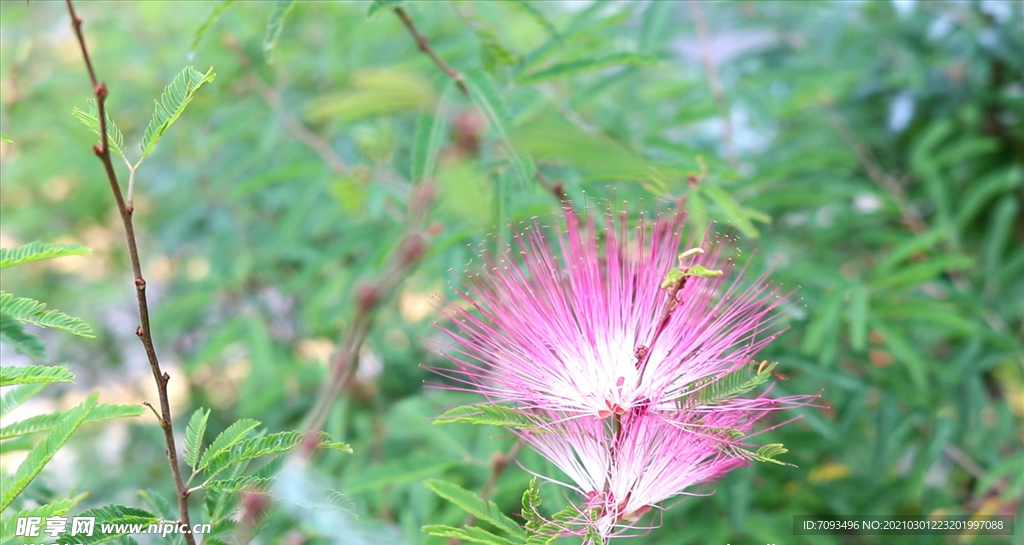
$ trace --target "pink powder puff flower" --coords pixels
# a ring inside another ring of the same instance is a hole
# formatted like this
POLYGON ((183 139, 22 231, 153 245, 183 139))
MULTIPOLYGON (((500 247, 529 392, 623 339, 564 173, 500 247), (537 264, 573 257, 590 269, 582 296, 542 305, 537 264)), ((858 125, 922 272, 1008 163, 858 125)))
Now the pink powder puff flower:
POLYGON ((770 377, 773 365, 751 366, 757 353, 781 332, 779 308, 786 300, 761 277, 746 285, 734 269, 731 241, 724 237, 687 241, 690 249, 679 254, 685 215, 678 213, 648 221, 642 217, 630 236, 627 214, 608 211, 604 227, 598 226, 593 213, 584 222, 566 207, 566 229, 558 231, 553 245, 536 222, 515 236, 507 254, 497 257, 484 255, 485 267, 467 277, 467 289, 458 293, 466 307, 451 306, 444 310, 451 324, 441 326, 456 343, 447 355, 456 368, 433 370, 457 383, 453 388, 481 393, 491 402, 507 403, 537 426, 513 431, 569 476, 573 487, 585 498, 574 528, 561 528, 595 542, 621 535, 659 503, 709 481, 751 460, 774 461, 773 456, 786 451, 779 445, 768 445, 754 452, 743 443, 758 419, 770 411, 805 404, 811 396, 741 398, 770 377))
POLYGON ((696 384, 727 374, 753 362, 754 356, 779 333, 777 308, 785 301, 761 278, 749 287, 727 279, 732 268, 728 239, 703 240, 687 255, 685 267, 711 272, 722 267, 725 275, 683 279, 678 291, 661 287, 666 274, 678 266, 683 213, 656 220, 651 227, 642 218, 631 244, 625 212, 616 224, 609 213, 608 226, 598 229, 592 214, 583 227, 574 212, 566 208, 567 229, 556 238, 563 256, 560 260, 537 224, 515 236, 511 254, 518 254, 522 267, 510 256, 489 259, 481 272, 468 277, 468 291, 458 293, 473 311, 450 307, 446 313, 459 328, 442 326, 458 345, 458 353, 448 354, 456 369, 433 369, 496 402, 511 402, 518 407, 558 411, 568 415, 606 417, 653 403, 669 408, 696 384))

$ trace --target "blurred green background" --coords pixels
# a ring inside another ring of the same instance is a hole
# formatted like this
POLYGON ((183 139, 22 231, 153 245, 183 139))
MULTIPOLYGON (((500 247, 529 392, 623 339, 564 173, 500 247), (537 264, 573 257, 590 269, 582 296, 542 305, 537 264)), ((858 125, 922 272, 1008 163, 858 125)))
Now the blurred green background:
MULTIPOLYGON (((432 426, 433 416, 475 397, 424 387, 425 366, 446 364, 429 346, 441 340, 431 296, 448 294, 475 253, 511 236, 506 222, 559 217, 558 183, 579 211, 613 198, 633 210, 664 211, 684 196, 696 227, 711 221, 738 234, 753 275, 770 267, 775 283, 798 287, 790 329, 765 352, 786 376, 777 394, 821 392, 824 409, 802 408, 802 419, 761 438, 786 444, 796 468, 759 464, 732 472, 710 497, 688 497, 664 512, 660 527, 636 543, 940 543, 945 538, 792 536, 792 515, 1017 514, 1016 537, 955 539, 967 543, 1021 543, 1024 521, 1024 359, 1024 16, 1020 2, 637 2, 415 2, 406 9, 438 55, 466 76, 471 98, 464 97, 388 8, 369 16, 367 2, 295 2, 275 41, 267 39, 272 2, 77 2, 99 78, 110 86, 109 111, 130 142, 138 142, 162 88, 187 64, 217 73, 141 168, 136 181, 136 218, 159 352, 171 373, 172 405, 179 434, 195 407, 213 407, 208 437, 240 417, 258 418, 272 431, 300 428, 329 372, 328 363, 358 314, 360 286, 376 286, 395 268, 410 234, 427 244, 423 259, 396 272, 359 351, 358 373, 332 408, 327 431, 353 446, 353 456, 320 455, 314 469, 321 484, 342 491, 350 505, 339 511, 278 510, 257 540, 261 543, 445 543, 419 532, 424 523, 460 524, 463 514, 424 488, 423 478, 445 478, 479 492, 491 476, 492 457, 515 442, 502 430, 464 425, 432 426), (416 139, 434 121, 436 139, 416 139), (432 186, 429 202, 416 187, 432 186)), ((121 227, 89 131, 70 115, 92 95, 63 3, 2 3, 0 73, 2 187, 0 241, 4 247, 36 240, 86 244, 95 253, 4 271, 3 289, 39 299, 92 323, 98 336, 89 341, 43 331, 53 361, 70 363, 79 384, 49 389, 54 405, 67 406, 96 390, 106 402, 155 401, 152 378, 134 333, 137 317, 121 227)), ((140 505, 139 489, 173 498, 160 430, 149 416, 84 429, 28 493, 39 499, 73 490, 91 492, 88 502, 140 505)), ((531 476, 513 462, 492 485, 495 502, 512 515, 531 476)), ((516 460, 533 471, 558 475, 541 457, 523 450, 516 460)), ((562 490, 545 486, 546 507, 564 503, 562 490)), ((23 358, 4 347, 5 364, 23 358)))

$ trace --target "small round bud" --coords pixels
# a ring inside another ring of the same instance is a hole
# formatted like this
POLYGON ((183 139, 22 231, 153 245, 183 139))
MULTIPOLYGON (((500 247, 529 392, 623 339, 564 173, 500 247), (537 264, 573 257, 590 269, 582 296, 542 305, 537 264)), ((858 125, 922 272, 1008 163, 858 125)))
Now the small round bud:
POLYGON ((412 233, 405 241, 402 247, 400 259, 400 263, 404 266, 416 261, 426 252, 426 242, 421 234, 417 233, 412 233))
POLYGON ((380 296, 380 290, 378 286, 374 284, 365 284, 358 287, 356 291, 356 299, 359 310, 364 313, 370 311, 379 302, 380 296))

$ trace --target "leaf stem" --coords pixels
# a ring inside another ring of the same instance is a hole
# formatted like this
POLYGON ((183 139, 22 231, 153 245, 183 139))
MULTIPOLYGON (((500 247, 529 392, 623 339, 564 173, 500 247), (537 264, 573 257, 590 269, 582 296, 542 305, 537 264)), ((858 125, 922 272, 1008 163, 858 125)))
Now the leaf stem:
MULTIPOLYGON (((146 288, 146 282, 143 277, 133 222, 133 211, 130 190, 128 202, 123 196, 111 158, 106 123, 105 101, 108 95, 106 84, 98 81, 86 44, 82 29, 82 19, 78 17, 70 0, 66 0, 73 30, 77 38, 96 97, 100 127, 100 143, 94 146, 94 152, 102 163, 123 224, 136 290, 140 321, 136 333, 144 347, 157 388, 160 404, 159 422, 164 434, 167 450, 167 456, 175 485, 181 523, 191 527, 187 498, 188 492, 183 482, 173 431, 167 386, 171 376, 161 369, 152 338, 146 288)), ((183 533, 187 545, 196 545, 195 537, 190 533, 183 533)))

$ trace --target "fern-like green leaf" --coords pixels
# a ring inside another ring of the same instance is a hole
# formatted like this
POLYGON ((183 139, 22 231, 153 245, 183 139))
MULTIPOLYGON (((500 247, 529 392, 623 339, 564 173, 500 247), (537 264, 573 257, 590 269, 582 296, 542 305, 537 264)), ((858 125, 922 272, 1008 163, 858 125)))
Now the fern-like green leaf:
POLYGON ((512 541, 498 536, 481 528, 471 526, 460 528, 444 525, 427 525, 422 528, 423 532, 429 535, 439 537, 450 538, 472 543, 477 543, 483 545, 514 545, 512 541))
POLYGON ((213 442, 206 450, 203 454, 196 470, 206 469, 211 459, 227 451, 231 446, 240 441, 251 431, 261 424, 259 421, 251 419, 242 419, 233 423, 217 436, 213 442))
POLYGON ((617 66, 651 65, 657 63, 659 59, 653 56, 639 53, 616 53, 600 57, 584 59, 560 63, 545 69, 530 73, 519 78, 519 84, 531 84, 560 78, 564 78, 591 71, 617 66))
POLYGON ((792 467, 797 467, 793 464, 787 463, 776 459, 777 456, 787 453, 788 449, 781 443, 775 443, 762 446, 754 453, 753 459, 757 461, 777 464, 792 467))
POLYGON ((0 269, 36 261, 72 255, 80 255, 92 253, 89 248, 74 244, 57 244, 45 243, 37 241, 11 248, 0 248, 0 269))
POLYGON ((175 516, 177 507, 173 505, 165 494, 151 489, 139 490, 139 496, 150 510, 157 516, 166 520, 170 520, 175 516))
POLYGON ((544 521, 539 515, 538 509, 542 502, 539 489, 536 485, 537 478, 533 477, 528 488, 524 493, 521 502, 522 507, 521 514, 526 521, 525 525, 528 532, 533 531, 543 525, 544 521))
POLYGON ((459 422, 466 423, 498 426, 517 429, 540 429, 537 431, 544 431, 540 426, 544 423, 538 417, 530 416, 518 411, 499 405, 468 405, 454 408, 445 412, 434 420, 433 424, 446 424, 459 422))
POLYGON ((156 103, 154 114, 146 130, 140 146, 142 153, 140 162, 145 159, 168 128, 180 117, 199 89, 205 84, 213 81, 216 75, 211 67, 204 75, 190 66, 186 66, 165 89, 160 98, 156 103))
POLYGON ((16 522, 20 518, 35 517, 39 517, 43 518, 57 516, 62 516, 69 512, 71 508, 87 496, 87 494, 81 494, 75 497, 59 499, 47 504, 15 512, 3 518, 0 522, 0 542, 6 545, 9 543, 13 544, 23 540, 9 541, 14 537, 17 526, 16 522))
POLYGON ((446 139, 446 124, 444 119, 439 116, 422 115, 417 122, 413 148, 412 162, 410 172, 410 180, 417 182, 433 176, 438 152, 446 139))
POLYGON ((492 502, 485 500, 474 493, 455 484, 444 481, 431 479, 424 482, 427 487, 438 495, 461 508, 478 519, 486 521, 519 540, 525 539, 526 534, 516 522, 507 516, 492 502))
POLYGON ((28 365, 24 366, 6 366, 0 367, 0 386, 8 386, 24 384, 42 384, 58 382, 73 382, 74 376, 68 368, 60 366, 28 365))
POLYGON ((200 26, 196 30, 189 48, 189 57, 194 56, 199 44, 207 32, 219 18, 223 13, 236 0, 220 0, 214 7, 200 26))
POLYGON ((275 0, 265 31, 263 46, 265 57, 269 63, 277 42, 283 29, 285 20, 295 5, 294 0, 275 0))
POLYGON ((93 338, 92 329, 88 324, 79 318, 73 317, 56 310, 46 310, 46 304, 29 298, 16 298, 11 294, 0 291, 0 311, 19 321, 42 327, 60 329, 76 335, 88 338, 93 338))
MULTIPOLYGON (((533 528, 528 529, 529 537, 524 543, 524 545, 551 545, 558 537, 562 529, 566 528, 575 521, 579 519, 582 515, 575 507, 569 506, 553 515, 551 521, 541 520, 542 524, 533 528)), ((597 543, 601 541, 597 540, 592 542, 597 543)))
MULTIPOLYGON (((85 111, 76 107, 72 109, 72 115, 81 122, 91 131, 96 135, 100 137, 100 125, 98 117, 98 109, 95 99, 88 99, 89 110, 85 111)), ((110 117, 109 108, 105 108, 106 125, 109 148, 121 157, 126 159, 124 152, 124 138, 122 133, 110 117)))
POLYGON ((66 534, 60 536, 55 540, 64 544, 95 545, 112 541, 129 535, 131 525, 140 525, 144 527, 161 522, 155 515, 142 509, 120 505, 107 505, 87 510, 75 516, 82 517, 93 517, 95 521, 95 526, 97 530, 103 525, 112 525, 112 531, 106 532, 94 531, 91 536, 79 534, 74 536, 66 534))
POLYGON ((236 493, 248 489, 266 490, 275 479, 268 477, 261 477, 253 475, 248 475, 232 479, 212 480, 203 484, 202 488, 206 490, 228 493, 236 493))
POLYGON ((513 0, 507 3, 510 6, 516 8, 530 17, 541 26, 550 34, 552 38, 560 42, 562 38, 557 30, 552 23, 544 14, 541 10, 534 6, 531 2, 524 0, 513 0))
MULTIPOLYGON (((69 411, 58 412, 34 416, 21 421, 12 423, 0 428, 0 440, 46 431, 51 429, 67 416, 69 411)), ((126 417, 136 417, 141 415, 146 411, 141 405, 126 405, 98 404, 90 413, 82 425, 126 417)))
POLYGON ((488 119, 506 148, 505 152, 512 166, 516 179, 524 185, 531 182, 535 173, 535 167, 532 161, 528 156, 517 153, 509 136, 512 125, 512 121, 504 101, 499 93, 493 80, 487 73, 477 70, 465 73, 465 82, 470 89, 470 96, 488 119))
MULTIPOLYGON (((207 481, 221 472, 230 467, 255 458, 291 451, 301 444, 304 436, 304 432, 296 431, 286 431, 248 439, 241 441, 213 457, 205 468, 207 481)), ((325 433, 320 432, 314 448, 326 448, 351 453, 351 448, 346 444, 334 441, 325 433)))
POLYGON ((41 340, 37 337, 25 331, 22 324, 6 313, 0 312, 0 342, 6 343, 12 346, 20 353, 39 361, 45 361, 47 357, 46 349, 41 340))
POLYGON ((777 456, 787 453, 788 451, 783 444, 779 443, 768 444, 760 447, 755 452, 742 447, 733 442, 722 442, 717 444, 717 448, 722 452, 732 457, 750 461, 755 461, 769 463, 791 467, 797 467, 793 464, 778 460, 777 456))
POLYGON ((0 498, 0 511, 5 510, 39 473, 71 435, 85 420, 97 402, 98 394, 92 394, 85 402, 68 412, 67 416, 53 428, 49 435, 32 449, 13 475, 3 477, 0 498))
POLYGON ((4 392, 0 400, 0 418, 6 417, 11 411, 25 402, 25 401, 39 393, 47 384, 33 384, 31 385, 25 385, 16 387, 4 392))
POLYGON ((354 507, 351 501, 341 491, 331 490, 323 491, 319 490, 311 496, 304 496, 294 500, 296 506, 304 509, 319 510, 327 509, 350 514, 354 512, 354 507))
POLYGON ((743 394, 748 393, 771 379, 772 373, 778 362, 772 362, 764 361, 756 368, 752 365, 746 365, 716 380, 705 379, 696 382, 691 385, 688 393, 677 402, 681 410, 700 406, 713 405, 743 394))
POLYGON ((539 515, 538 509, 542 502, 539 489, 536 485, 537 478, 533 478, 530 483, 529 487, 524 493, 522 499, 522 508, 521 513, 526 521, 525 527, 528 537, 523 545, 549 545, 558 537, 559 531, 580 514, 576 508, 570 506, 555 514, 550 522, 539 515))
POLYGON ((185 460, 189 467, 194 468, 198 462, 207 424, 211 410, 200 408, 193 413, 186 430, 185 447, 185 460))

